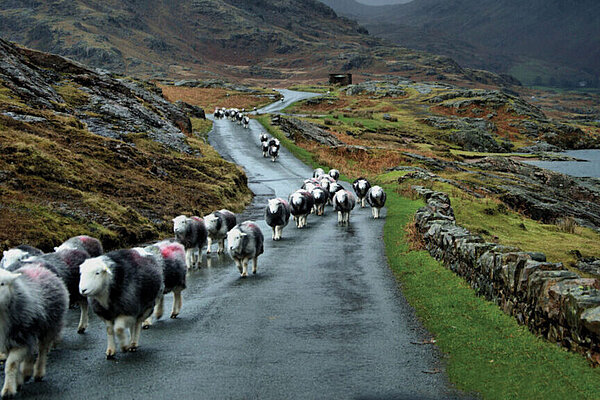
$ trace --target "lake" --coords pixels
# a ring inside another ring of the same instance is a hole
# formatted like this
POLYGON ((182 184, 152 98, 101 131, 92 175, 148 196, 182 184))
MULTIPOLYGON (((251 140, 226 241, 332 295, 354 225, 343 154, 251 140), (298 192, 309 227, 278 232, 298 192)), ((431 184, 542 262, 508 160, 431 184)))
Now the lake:
POLYGON ((586 160, 586 162, 570 161, 542 161, 528 160, 524 162, 543 168, 577 177, 593 177, 600 178, 600 150, 596 149, 592 150, 570 150, 560 154, 565 155, 579 159, 586 160))

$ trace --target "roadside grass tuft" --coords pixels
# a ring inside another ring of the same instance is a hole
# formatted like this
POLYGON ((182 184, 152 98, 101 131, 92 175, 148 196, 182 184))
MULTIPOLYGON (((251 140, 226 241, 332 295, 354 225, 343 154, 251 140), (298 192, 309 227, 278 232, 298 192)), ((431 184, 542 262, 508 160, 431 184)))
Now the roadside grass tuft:
POLYGON ((451 382, 463 391, 476 394, 485 399, 597 399, 600 379, 600 370, 591 368, 582 356, 569 352, 535 336, 492 303, 478 297, 465 281, 440 264, 425 251, 411 251, 407 242, 406 226, 410 224, 416 210, 424 204, 421 200, 411 200, 396 194, 397 185, 384 185, 388 194, 386 223, 384 230, 384 238, 389 264, 400 284, 404 294, 419 316, 425 326, 435 337, 437 345, 446 356, 447 371, 451 382))

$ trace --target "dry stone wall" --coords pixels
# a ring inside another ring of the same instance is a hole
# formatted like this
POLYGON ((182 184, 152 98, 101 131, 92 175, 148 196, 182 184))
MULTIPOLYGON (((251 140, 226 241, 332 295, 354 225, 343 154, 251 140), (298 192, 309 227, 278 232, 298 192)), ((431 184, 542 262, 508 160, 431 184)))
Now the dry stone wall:
POLYGON ((419 186, 412 186, 425 200, 427 205, 419 209, 415 216, 416 227, 429 253, 453 271, 466 279, 478 294, 495 303, 506 313, 515 317, 519 323, 527 325, 531 331, 576 352, 583 354, 594 364, 600 364, 600 280, 584 278, 568 270, 560 263, 547 262, 545 254, 523 251, 517 248, 486 242, 482 238, 457 225, 449 197, 444 193, 438 192, 419 186))

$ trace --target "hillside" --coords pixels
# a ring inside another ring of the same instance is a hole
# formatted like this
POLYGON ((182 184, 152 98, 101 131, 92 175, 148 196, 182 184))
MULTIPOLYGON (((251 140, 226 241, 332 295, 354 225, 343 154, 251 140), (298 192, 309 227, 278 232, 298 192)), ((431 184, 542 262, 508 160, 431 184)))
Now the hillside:
POLYGON ((90 65, 129 75, 157 78, 164 77, 202 77, 226 76, 236 79, 273 80, 278 81, 323 78, 330 72, 347 71, 377 73, 393 73, 414 78, 500 85, 516 83, 493 74, 463 69, 451 59, 392 46, 369 35, 355 22, 337 16, 333 10, 317 1, 267 0, 248 2, 237 0, 186 0, 175 2, 160 0, 123 1, 75 0, 59 0, 49 1, 29 0, 23 1, 5 1, 0 3, 0 36, 39 50, 57 53, 90 65))
POLYGON ((406 4, 377 7, 366 7, 351 0, 326 0, 338 13, 358 19, 373 35, 385 38, 403 46, 432 52, 452 57, 462 65, 510 74, 527 84, 572 87, 581 85, 597 87, 600 62, 600 4, 593 0, 566 2, 558 0, 546 1, 537 0, 524 2, 509 0, 416 0, 406 4))
POLYGON ((180 214, 203 214, 222 207, 241 209, 250 198, 244 173, 236 166, 223 160, 194 133, 202 124, 201 119, 190 119, 182 110, 165 100, 157 87, 147 83, 124 79, 116 79, 55 55, 20 48, 0 39, 0 188, 0 250, 25 242, 47 251, 72 235, 88 234, 99 238, 109 248, 138 244, 172 234, 171 219, 180 214))

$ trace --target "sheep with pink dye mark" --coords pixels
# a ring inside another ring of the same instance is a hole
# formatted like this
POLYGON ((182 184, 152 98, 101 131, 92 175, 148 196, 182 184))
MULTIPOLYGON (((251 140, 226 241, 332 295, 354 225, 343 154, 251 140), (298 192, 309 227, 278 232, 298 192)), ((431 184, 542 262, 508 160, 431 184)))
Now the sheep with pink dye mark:
POLYGON ((208 233, 203 219, 195 216, 189 218, 183 215, 181 215, 173 219, 174 227, 174 232, 176 240, 184 246, 186 251, 186 264, 188 269, 198 266, 200 259, 201 250, 207 241, 208 233))
POLYGON ((291 194, 289 198, 289 202, 291 209, 291 213, 295 221, 298 228, 304 228, 307 224, 307 217, 311 212, 313 208, 314 204, 314 199, 310 192, 301 189, 291 194))
POLYGON ((33 376, 36 381, 42 380, 46 373, 46 362, 48 353, 55 342, 59 340, 68 304, 68 293, 64 284, 57 276, 47 269, 37 266, 25 266, 13 272, 0 269, 0 352, 6 353, 4 385, 0 394, 3 398, 15 395, 19 387, 33 376), (37 350, 38 356, 34 364, 34 355, 37 350))
POLYGON ((43 253, 40 249, 27 245, 21 245, 10 249, 3 252, 3 256, 0 262, 0 268, 9 269, 12 265, 17 263, 22 260, 28 258, 32 256, 42 255, 43 253))
POLYGON ((98 239, 89 236, 83 235, 79 235, 71 238, 67 240, 59 246, 53 250, 58 251, 68 249, 84 251, 88 253, 90 257, 97 257, 103 254, 103 247, 101 243, 98 239))
MULTIPOLYGON (((173 292, 173 303, 170 318, 174 319, 179 315, 182 305, 182 298, 181 293, 186 287, 186 277, 187 269, 185 261, 185 251, 184 246, 176 242, 163 241, 138 250, 152 255, 157 263, 162 268, 163 274, 164 289, 157 302, 154 308, 153 316, 155 320, 159 320, 162 316, 164 311, 164 295, 173 292)), ((146 319, 143 324, 143 328, 149 328, 152 323, 152 316, 146 319)))

